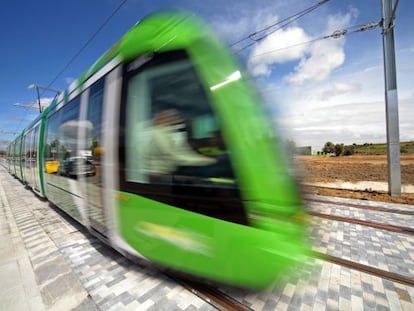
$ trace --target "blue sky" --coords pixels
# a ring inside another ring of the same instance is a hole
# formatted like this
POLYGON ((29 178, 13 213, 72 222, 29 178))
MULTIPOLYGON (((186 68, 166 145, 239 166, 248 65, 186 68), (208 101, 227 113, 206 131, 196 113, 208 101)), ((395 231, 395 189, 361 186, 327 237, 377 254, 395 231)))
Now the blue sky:
MULTIPOLYGON (((293 139, 299 145, 312 145, 315 150, 320 149, 326 141, 349 143, 385 142, 385 115, 381 28, 334 39, 319 40, 307 45, 296 45, 351 26, 380 21, 381 15, 381 0, 330 0, 319 8, 243 51, 237 54, 252 79, 258 86, 274 119, 285 138, 293 139)), ((0 37, 2 44, 0 55, 0 149, 15 136, 10 133, 20 131, 38 115, 36 111, 13 106, 14 103, 33 103, 36 99, 36 91, 27 88, 31 84, 48 85, 122 1, 117 0, 57 1, 46 0, 30 1, 17 0, 9 2, 0 12, 0 37)), ((318 0, 202 1, 161 1, 129 0, 63 74, 58 77, 51 87, 63 90, 103 53, 137 21, 153 11, 166 8, 183 8, 203 18, 229 44, 275 22, 316 4, 318 0)), ((414 11, 414 2, 410 0, 401 0, 398 7, 395 32, 396 44, 398 91, 400 115, 400 140, 414 140, 414 45, 412 15, 414 11)), ((50 98, 55 94, 46 92, 41 97, 50 98)))

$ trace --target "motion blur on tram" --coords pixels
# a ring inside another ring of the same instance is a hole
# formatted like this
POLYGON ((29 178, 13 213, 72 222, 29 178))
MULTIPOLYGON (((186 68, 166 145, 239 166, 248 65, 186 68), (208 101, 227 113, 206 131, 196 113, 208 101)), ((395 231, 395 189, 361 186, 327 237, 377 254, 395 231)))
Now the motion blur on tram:
POLYGON ((262 289, 272 285, 293 266, 299 263, 306 248, 305 237, 304 210, 296 181, 290 174, 280 143, 256 90, 249 82, 243 70, 228 50, 203 22, 191 15, 180 11, 163 11, 148 16, 135 25, 64 92, 58 96, 42 114, 24 129, 8 147, 9 171, 41 197, 45 198, 118 251, 154 262, 159 266, 200 278, 249 288, 262 289))

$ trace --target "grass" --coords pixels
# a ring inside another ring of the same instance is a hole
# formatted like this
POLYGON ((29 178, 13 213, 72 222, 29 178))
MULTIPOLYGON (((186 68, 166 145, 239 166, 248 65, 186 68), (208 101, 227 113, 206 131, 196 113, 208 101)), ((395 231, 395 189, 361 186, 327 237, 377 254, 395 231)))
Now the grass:
MULTIPOLYGON (((379 144, 374 144, 366 143, 362 145, 354 145, 354 154, 375 155, 379 155, 386 154, 387 152, 387 146, 385 143, 379 144)), ((409 141, 411 142, 401 142, 400 145, 400 152, 403 153, 414 153, 414 141, 409 141)))

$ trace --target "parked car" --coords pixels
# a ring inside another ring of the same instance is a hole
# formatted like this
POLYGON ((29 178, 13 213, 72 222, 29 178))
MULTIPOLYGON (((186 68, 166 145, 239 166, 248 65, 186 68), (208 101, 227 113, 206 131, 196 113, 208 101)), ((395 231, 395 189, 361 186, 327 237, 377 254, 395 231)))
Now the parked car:
POLYGON ((72 157, 63 161, 59 167, 59 174, 62 175, 71 177, 75 177, 80 175, 89 176, 94 176, 96 173, 96 168, 92 161, 88 159, 85 157, 72 157))

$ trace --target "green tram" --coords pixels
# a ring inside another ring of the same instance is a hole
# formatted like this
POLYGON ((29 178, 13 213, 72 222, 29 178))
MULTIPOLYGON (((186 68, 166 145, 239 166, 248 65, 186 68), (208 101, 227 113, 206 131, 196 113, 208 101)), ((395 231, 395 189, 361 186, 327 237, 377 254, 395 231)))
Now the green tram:
POLYGON ((135 25, 63 93, 11 143, 8 149, 9 171, 40 196, 45 198, 119 251, 138 256, 164 267, 202 278, 249 288, 262 289, 271 285, 294 264, 299 262, 305 250, 305 214, 296 182, 289 174, 279 142, 274 137, 270 118, 265 113, 260 99, 231 54, 201 21, 186 13, 175 11, 152 14, 135 25))

